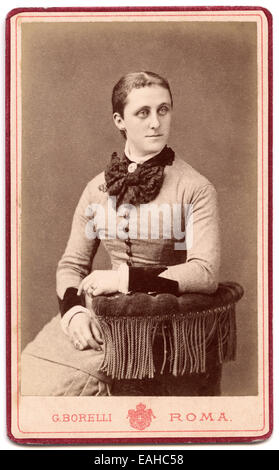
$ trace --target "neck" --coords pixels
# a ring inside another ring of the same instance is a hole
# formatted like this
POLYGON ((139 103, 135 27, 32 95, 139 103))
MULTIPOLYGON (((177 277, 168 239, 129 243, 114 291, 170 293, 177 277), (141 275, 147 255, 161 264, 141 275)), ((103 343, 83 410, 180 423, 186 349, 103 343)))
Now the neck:
POLYGON ((125 154, 128 158, 130 160, 139 164, 147 161, 160 153, 164 146, 158 151, 151 153, 147 155, 137 155, 130 147, 128 141, 126 141, 125 150, 125 154))

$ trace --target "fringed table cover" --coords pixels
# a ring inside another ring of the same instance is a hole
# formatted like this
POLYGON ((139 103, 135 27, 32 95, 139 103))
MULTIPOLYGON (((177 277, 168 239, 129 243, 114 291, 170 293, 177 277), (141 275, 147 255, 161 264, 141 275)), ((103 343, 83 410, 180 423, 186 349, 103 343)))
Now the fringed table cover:
POLYGON ((164 347, 163 361, 160 370, 162 374, 168 366, 168 372, 176 376, 187 374, 206 372, 206 355, 211 342, 216 336, 220 364, 235 359, 236 349, 236 324, 235 305, 243 295, 243 289, 238 283, 220 283, 218 289, 214 294, 205 294, 189 293, 179 296, 168 294, 162 294, 152 295, 144 293, 136 293, 129 295, 120 294, 109 296, 98 296, 92 298, 92 308, 98 318, 102 329, 104 340, 104 358, 99 370, 116 379, 134 379, 153 378, 155 373, 154 356, 154 340, 156 335, 162 335, 164 347))

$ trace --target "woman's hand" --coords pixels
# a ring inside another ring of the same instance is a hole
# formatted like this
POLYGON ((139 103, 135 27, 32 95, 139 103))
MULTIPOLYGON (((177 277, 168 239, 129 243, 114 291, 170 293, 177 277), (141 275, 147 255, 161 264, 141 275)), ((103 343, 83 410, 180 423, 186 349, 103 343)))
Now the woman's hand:
POLYGON ((103 343, 102 338, 101 329, 98 322, 96 318, 85 312, 79 312, 73 316, 68 327, 68 332, 71 340, 75 347, 80 350, 91 348, 95 350, 102 350, 101 346, 103 343))
POLYGON ((118 292, 119 288, 119 272, 116 270, 96 270, 83 279, 79 286, 78 290, 77 295, 81 295, 83 290, 87 295, 94 296, 110 294, 118 292))

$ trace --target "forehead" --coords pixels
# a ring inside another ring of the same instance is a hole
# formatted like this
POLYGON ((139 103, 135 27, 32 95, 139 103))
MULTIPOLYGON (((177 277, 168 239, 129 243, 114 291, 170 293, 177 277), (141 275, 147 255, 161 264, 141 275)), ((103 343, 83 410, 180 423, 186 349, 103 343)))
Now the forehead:
POLYGON ((135 108, 143 106, 150 106, 150 107, 159 105, 162 103, 167 103, 171 104, 171 99, 169 91, 165 88, 159 85, 152 85, 139 88, 133 88, 129 94, 127 95, 125 107, 130 108, 135 108))

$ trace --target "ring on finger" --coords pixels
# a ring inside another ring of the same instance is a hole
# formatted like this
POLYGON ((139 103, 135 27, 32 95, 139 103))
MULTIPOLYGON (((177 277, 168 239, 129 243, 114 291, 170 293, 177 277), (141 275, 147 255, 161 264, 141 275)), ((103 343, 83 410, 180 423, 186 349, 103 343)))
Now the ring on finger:
POLYGON ((76 340, 75 339, 74 344, 75 348, 81 350, 82 349, 82 345, 80 341, 76 340))

